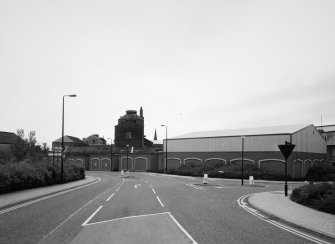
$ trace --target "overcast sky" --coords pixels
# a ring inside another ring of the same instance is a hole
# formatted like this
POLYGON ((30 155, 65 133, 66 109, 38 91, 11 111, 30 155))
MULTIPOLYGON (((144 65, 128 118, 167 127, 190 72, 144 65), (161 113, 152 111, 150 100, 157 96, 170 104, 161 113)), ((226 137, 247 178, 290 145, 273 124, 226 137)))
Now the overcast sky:
POLYGON ((280 125, 307 124, 319 125, 323 116, 323 124, 335 124, 335 1, 314 0, 242 1, 208 0, 147 1, 129 0, 116 1, 106 0, 75 1, 65 0, 50 1, 0 0, 0 55, 1 107, 0 130, 14 132, 22 127, 26 133, 35 129, 39 143, 47 142, 50 147, 52 141, 61 137, 62 96, 66 94, 77 94, 78 98, 65 98, 65 134, 83 138, 95 133, 106 138, 114 137, 114 128, 119 118, 129 109, 139 110, 143 106, 145 121, 145 135, 152 141, 156 127, 159 139, 165 138, 165 129, 160 124, 168 124, 168 133, 171 137, 195 131, 245 128, 280 125))

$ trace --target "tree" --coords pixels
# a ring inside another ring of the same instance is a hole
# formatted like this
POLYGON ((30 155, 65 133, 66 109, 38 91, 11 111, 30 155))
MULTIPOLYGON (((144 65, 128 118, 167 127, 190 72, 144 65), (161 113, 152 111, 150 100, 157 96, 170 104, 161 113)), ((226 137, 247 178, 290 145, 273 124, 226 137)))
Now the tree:
POLYGON ((36 162, 41 160, 43 156, 49 149, 46 144, 46 142, 42 149, 41 145, 37 145, 36 132, 34 131, 30 131, 28 135, 28 138, 25 138, 24 131, 23 129, 19 129, 18 131, 17 129, 17 139, 13 144, 11 148, 11 151, 14 158, 14 161, 19 162, 25 159, 26 159, 32 162, 36 162))
POLYGON ((11 149, 12 154, 14 159, 14 161, 18 162, 21 161, 26 158, 26 156, 28 152, 28 146, 27 142, 24 138, 24 130, 22 129, 18 129, 17 132, 17 137, 14 143, 12 144, 11 149))

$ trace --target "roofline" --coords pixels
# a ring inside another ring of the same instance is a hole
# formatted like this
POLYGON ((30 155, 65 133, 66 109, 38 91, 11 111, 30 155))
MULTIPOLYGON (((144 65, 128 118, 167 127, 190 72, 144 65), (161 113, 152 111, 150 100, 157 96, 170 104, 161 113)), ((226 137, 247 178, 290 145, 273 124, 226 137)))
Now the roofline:
POLYGON ((320 125, 314 127, 322 127, 331 126, 335 126, 335 124, 333 125, 323 125, 322 126, 320 125))
MULTIPOLYGON (((244 137, 257 136, 265 136, 282 135, 291 135, 295 133, 278 133, 276 134, 260 134, 244 135, 245 134, 241 135, 227 136, 216 136, 208 137, 210 136, 204 137, 197 137, 181 138, 168 138, 167 140, 174 140, 191 139, 201 139, 199 138, 203 139, 216 138, 224 138, 235 137, 239 137, 246 136, 244 137)), ((166 139, 163 139, 164 142, 166 139)))

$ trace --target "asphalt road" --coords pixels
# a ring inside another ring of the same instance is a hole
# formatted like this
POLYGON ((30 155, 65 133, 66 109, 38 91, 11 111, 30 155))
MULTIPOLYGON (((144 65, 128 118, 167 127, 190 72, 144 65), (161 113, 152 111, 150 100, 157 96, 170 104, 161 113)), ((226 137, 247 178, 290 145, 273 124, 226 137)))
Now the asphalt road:
POLYGON ((90 175, 99 177, 103 179, 98 183, 41 201, 0 215, 0 243, 193 243, 311 243, 311 242, 267 223, 247 212, 238 205, 236 200, 240 197, 250 193, 277 190, 283 190, 283 184, 262 183, 258 186, 251 187, 246 184, 242 187, 240 181, 216 180, 210 180, 208 185, 203 185, 201 178, 169 176, 147 173, 130 173, 130 177, 120 177, 120 172, 86 172, 90 175))

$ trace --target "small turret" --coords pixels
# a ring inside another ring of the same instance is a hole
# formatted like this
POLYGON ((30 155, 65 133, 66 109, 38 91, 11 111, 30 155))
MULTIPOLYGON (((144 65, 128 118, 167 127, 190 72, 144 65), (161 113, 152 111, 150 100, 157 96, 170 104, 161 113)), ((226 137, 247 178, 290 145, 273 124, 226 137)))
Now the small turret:
POLYGON ((143 120, 144 117, 143 116, 143 110, 141 106, 140 111, 140 116, 143 120))

